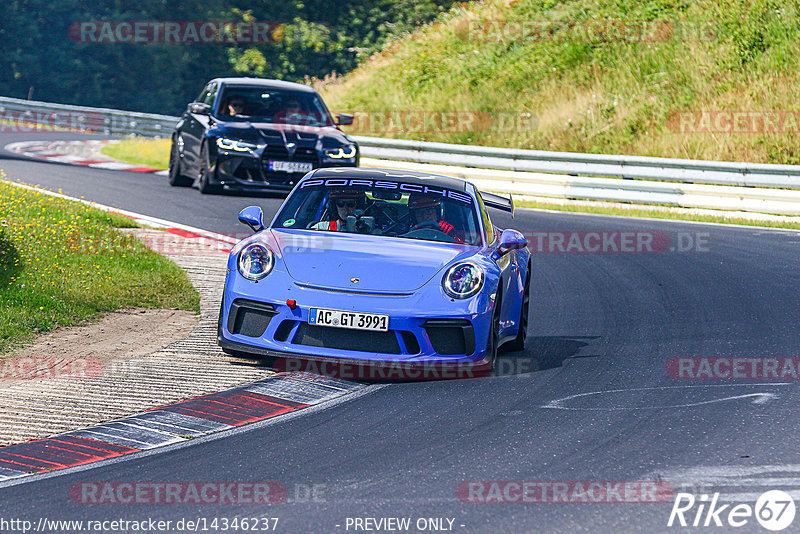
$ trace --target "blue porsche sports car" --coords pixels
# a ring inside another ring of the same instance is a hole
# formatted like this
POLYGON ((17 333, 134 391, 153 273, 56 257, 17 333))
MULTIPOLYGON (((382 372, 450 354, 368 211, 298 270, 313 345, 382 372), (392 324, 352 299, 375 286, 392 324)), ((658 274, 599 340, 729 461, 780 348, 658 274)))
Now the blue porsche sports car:
POLYGON ((517 230, 498 230, 492 224, 486 207, 513 212, 512 200, 478 191, 471 183, 455 178, 402 171, 355 168, 327 168, 309 172, 293 189, 268 227, 264 227, 262 209, 252 206, 243 210, 238 217, 256 232, 236 245, 230 255, 219 323, 218 342, 226 352, 321 361, 388 362, 416 369, 438 365, 493 366, 499 349, 523 350, 526 335, 532 259, 525 237, 517 230))

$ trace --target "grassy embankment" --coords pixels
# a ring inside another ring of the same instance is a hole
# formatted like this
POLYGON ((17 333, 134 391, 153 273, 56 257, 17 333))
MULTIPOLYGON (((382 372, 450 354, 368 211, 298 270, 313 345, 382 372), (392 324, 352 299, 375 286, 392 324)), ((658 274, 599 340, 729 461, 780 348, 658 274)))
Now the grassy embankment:
POLYGON ((330 107, 339 111, 364 112, 453 110, 485 112, 495 121, 478 121, 480 127, 464 131, 420 131, 363 120, 364 129, 358 133, 456 143, 562 151, 795 164, 800 163, 800 49, 800 4, 797 0, 646 0, 642 1, 576 0, 567 2, 498 0, 462 5, 377 54, 344 77, 315 82, 330 107), (754 112, 733 125, 716 112, 754 112))
POLYGON ((57 327, 80 324, 97 318, 102 313, 126 307, 171 308, 199 311, 199 296, 182 270, 166 258, 149 250, 140 242, 116 229, 137 226, 127 218, 98 210, 77 202, 57 198, 21 188, 0 180, 0 296, 0 356, 37 335, 57 327))

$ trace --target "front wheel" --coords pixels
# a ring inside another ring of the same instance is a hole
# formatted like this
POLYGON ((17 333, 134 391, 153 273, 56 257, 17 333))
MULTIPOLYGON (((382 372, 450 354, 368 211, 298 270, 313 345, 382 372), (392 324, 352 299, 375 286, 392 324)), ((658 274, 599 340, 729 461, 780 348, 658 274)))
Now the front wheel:
POLYGON ((200 156, 200 167, 198 181, 198 189, 203 194, 215 194, 221 192, 221 187, 217 184, 212 184, 211 181, 213 172, 210 168, 210 164, 207 147, 203 145, 200 156))
POLYGON ((494 305, 494 309, 490 326, 489 338, 487 345, 487 353, 486 358, 490 364, 492 369, 494 369, 496 365, 498 354, 498 348, 500 325, 500 314, 501 300, 500 293, 499 290, 494 305))
POLYGON ((168 181, 171 186, 178 187, 186 187, 192 185, 192 179, 187 177, 182 174, 182 161, 178 152, 178 148, 174 138, 173 138, 171 147, 168 171, 168 181))
POLYGON ((524 286, 523 297, 520 315, 518 333, 514 340, 513 340, 504 347, 511 351, 520 351, 524 350, 527 333, 529 315, 530 293, 530 288, 531 266, 529 265, 527 270, 525 283, 524 286))

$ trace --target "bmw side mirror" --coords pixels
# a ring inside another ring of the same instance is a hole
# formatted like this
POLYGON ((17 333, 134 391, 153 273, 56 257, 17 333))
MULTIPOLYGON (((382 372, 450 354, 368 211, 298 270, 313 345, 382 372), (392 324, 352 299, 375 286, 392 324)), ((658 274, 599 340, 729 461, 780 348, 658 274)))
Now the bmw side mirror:
POLYGON ((188 105, 188 109, 190 113, 201 115, 210 115, 211 106, 205 103, 193 102, 188 105))
POLYGON ((261 231, 264 227, 263 222, 263 212, 261 208, 257 206, 250 206, 245 208, 239 213, 238 218, 240 222, 247 225, 255 232, 261 231))
POLYGON ((511 229, 506 229, 501 235, 497 246, 496 251, 492 256, 498 259, 512 250, 521 249, 527 246, 527 240, 521 232, 511 229))
POLYGON ((348 125, 352 125, 354 121, 354 117, 352 114, 343 113, 336 115, 336 119, 337 125, 341 126, 348 125))

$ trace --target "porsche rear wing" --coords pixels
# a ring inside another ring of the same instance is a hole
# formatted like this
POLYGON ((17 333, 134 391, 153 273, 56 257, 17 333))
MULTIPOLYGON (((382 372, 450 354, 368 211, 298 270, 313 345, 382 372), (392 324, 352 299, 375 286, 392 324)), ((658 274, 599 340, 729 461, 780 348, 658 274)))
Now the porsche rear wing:
POLYGON ((511 213, 512 219, 514 216, 514 205, 512 196, 508 198, 491 193, 481 192, 481 197, 485 205, 488 207, 497 209, 511 213))

